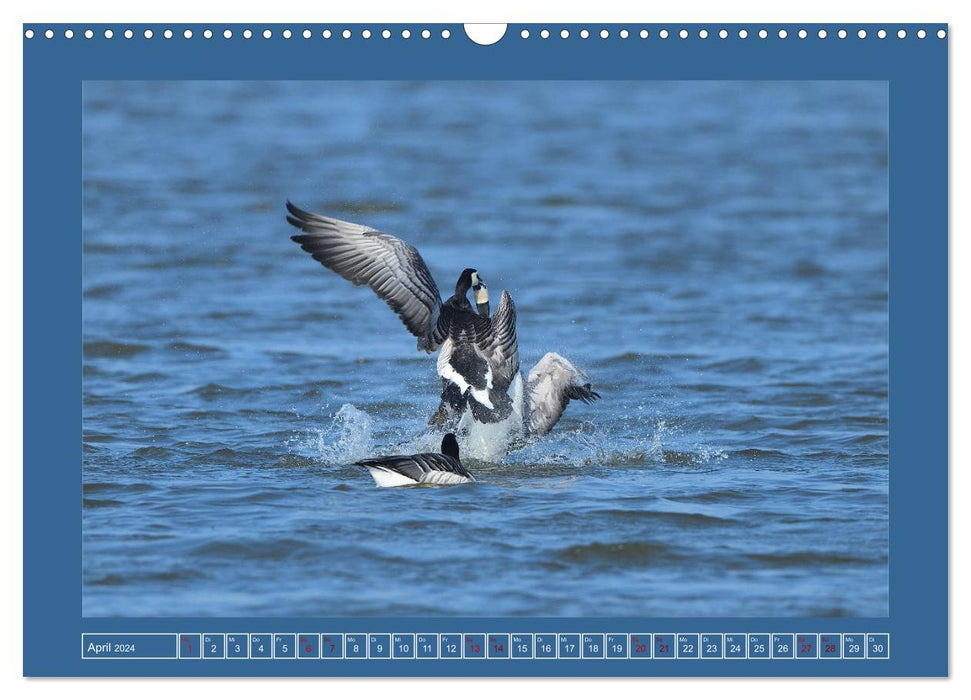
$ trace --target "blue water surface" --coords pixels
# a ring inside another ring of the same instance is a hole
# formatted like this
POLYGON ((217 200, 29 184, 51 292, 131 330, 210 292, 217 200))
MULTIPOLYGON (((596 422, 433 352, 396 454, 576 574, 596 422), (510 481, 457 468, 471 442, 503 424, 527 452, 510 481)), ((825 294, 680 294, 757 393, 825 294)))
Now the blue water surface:
POLYGON ((348 616, 381 615, 644 616, 884 616, 888 611, 888 98, 885 82, 406 83, 87 82, 83 90, 83 613, 88 616, 348 616), (591 406, 572 404, 552 434, 495 460, 467 459, 479 483, 447 488, 378 489, 355 459, 433 445, 441 438, 424 425, 439 401, 435 365, 382 302, 320 266, 290 241, 283 205, 288 198, 304 207, 392 232, 418 247, 446 295, 462 267, 479 268, 495 298, 506 288, 517 302, 523 369, 553 350, 581 365, 603 399, 591 406))

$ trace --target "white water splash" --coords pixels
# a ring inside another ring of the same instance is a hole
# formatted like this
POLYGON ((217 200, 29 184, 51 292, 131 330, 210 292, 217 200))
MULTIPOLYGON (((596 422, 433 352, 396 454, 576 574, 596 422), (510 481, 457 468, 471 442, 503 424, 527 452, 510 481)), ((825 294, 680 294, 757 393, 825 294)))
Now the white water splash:
POLYGON ((517 374, 512 383, 512 411, 506 420, 498 423, 484 424, 473 420, 471 411, 466 411, 459 424, 459 440, 461 453, 472 459, 490 462, 499 462, 509 451, 513 444, 524 437, 524 413, 525 409, 523 380, 521 375, 517 374))
MULTIPOLYGON (((482 424, 463 417, 456 432, 461 458, 496 463, 501 462, 515 440, 522 435, 522 422, 509 421, 493 424, 482 424)), ((427 430, 389 448, 392 453, 411 454, 425 452, 439 452, 443 435, 441 431, 431 431, 427 430)))
POLYGON ((722 460, 727 459, 728 456, 725 450, 723 449, 701 444, 696 444, 695 446, 698 456, 699 463, 704 464, 717 460, 722 460))
MULTIPOLYGON (((514 413, 511 419, 500 423, 486 424, 468 420, 468 426, 460 426, 459 438, 461 454, 472 459, 488 462, 499 462, 506 455, 514 441, 523 435, 522 419, 516 420, 514 413)), ((463 416, 463 423, 467 422, 463 416)))
POLYGON ((664 419, 658 419, 655 424, 655 428, 647 449, 647 455, 657 462, 663 460, 664 452, 664 442, 665 438, 671 431, 667 423, 664 419))
MULTIPOLYGON (((727 457, 723 450, 695 441, 687 443, 681 429, 664 418, 648 415, 641 407, 618 422, 602 425, 589 421, 571 429, 559 428, 546 436, 526 442, 521 415, 521 401, 513 401, 517 409, 504 423, 482 424, 471 419, 471 413, 464 416, 456 430, 462 459, 513 466, 526 465, 618 466, 641 464, 664 465, 672 459, 683 466, 707 464, 727 457)), ((376 425, 376 418, 351 404, 344 404, 333 416, 328 426, 314 430, 297 445, 327 465, 347 465, 366 458, 391 454, 410 454, 441 451, 442 431, 419 428, 421 422, 392 429, 389 443, 388 428, 376 425), (376 433, 385 437, 376 445, 376 433), (419 432, 408 435, 417 427, 419 432)))
POLYGON ((722 450, 696 443, 686 450, 678 449, 684 441, 681 431, 665 419, 639 414, 606 426, 587 421, 574 429, 557 429, 539 440, 510 452, 504 461, 508 464, 593 466, 620 466, 638 464, 664 465, 672 454, 677 453, 681 462, 699 465, 726 457, 722 450))
POLYGON ((324 464, 333 465, 348 464, 376 455, 373 440, 373 429, 374 421, 370 415, 350 404, 344 404, 334 416, 329 427, 315 430, 306 446, 316 453, 324 464))

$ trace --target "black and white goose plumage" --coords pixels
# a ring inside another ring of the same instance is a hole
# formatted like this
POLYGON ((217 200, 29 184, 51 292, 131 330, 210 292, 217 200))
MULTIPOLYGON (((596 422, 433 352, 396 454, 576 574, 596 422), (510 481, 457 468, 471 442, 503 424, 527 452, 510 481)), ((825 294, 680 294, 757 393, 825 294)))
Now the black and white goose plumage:
POLYGON ((521 418, 530 434, 543 435, 553 427, 572 398, 588 403, 599 397, 578 369, 556 353, 549 353, 531 370, 528 380, 528 407, 517 406, 513 384, 521 381, 516 324, 516 308, 510 295, 504 290, 495 314, 490 317, 488 289, 475 268, 465 268, 457 280, 454 294, 442 303, 439 289, 417 249, 394 236, 357 224, 301 210, 288 201, 287 221, 304 233, 290 237, 318 261, 356 285, 367 285, 395 311, 409 331, 417 338, 417 348, 429 353, 439 349, 437 368, 443 382, 442 401, 431 422, 439 426, 469 409, 476 422, 494 423, 521 418), (467 298, 470 289, 477 303, 474 308, 467 298))
POLYGON ((424 453, 412 455, 402 455, 382 456, 357 462, 357 465, 367 468, 378 486, 383 487, 406 486, 423 484, 446 485, 474 482, 476 477, 460 463, 458 441, 452 432, 444 436, 441 445, 441 453, 424 453))

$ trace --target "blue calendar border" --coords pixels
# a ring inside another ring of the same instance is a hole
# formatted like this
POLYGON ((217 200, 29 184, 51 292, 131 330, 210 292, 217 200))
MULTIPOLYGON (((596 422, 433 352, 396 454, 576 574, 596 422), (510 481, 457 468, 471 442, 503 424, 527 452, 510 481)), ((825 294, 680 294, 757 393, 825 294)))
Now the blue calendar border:
POLYGON ((467 40, 462 25, 300 24, 208 25, 216 33, 211 40, 200 36, 207 25, 164 24, 24 24, 34 37, 24 40, 24 519, 24 674, 30 676, 140 675, 541 676, 577 675, 846 676, 947 675, 948 663, 948 346, 947 342, 948 266, 948 39, 936 35, 948 25, 929 24, 826 24, 510 25, 504 40, 485 48, 467 40), (710 618, 688 619, 503 618, 203 619, 180 618, 100 619, 81 616, 81 81, 126 79, 309 80, 421 79, 570 80, 887 80, 890 98, 890 616, 886 618, 710 618), (78 640, 83 632, 222 630, 344 632, 543 632, 673 631, 692 632, 889 632, 894 652, 890 660, 664 660, 613 662, 582 660, 379 660, 327 662, 81 660, 78 640), (396 32, 392 40, 379 37, 385 27, 396 32), (399 38, 407 27, 413 38, 399 38), (307 27, 314 38, 299 35, 307 27))

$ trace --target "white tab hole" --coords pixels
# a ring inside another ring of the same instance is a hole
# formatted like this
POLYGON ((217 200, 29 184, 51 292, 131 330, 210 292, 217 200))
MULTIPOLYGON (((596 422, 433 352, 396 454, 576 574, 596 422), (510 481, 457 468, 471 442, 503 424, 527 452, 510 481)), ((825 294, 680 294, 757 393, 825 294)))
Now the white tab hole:
POLYGON ((471 23, 464 25, 464 29, 467 36, 474 42, 479 45, 484 46, 492 45, 503 39, 507 29, 507 24, 493 24, 471 23))

